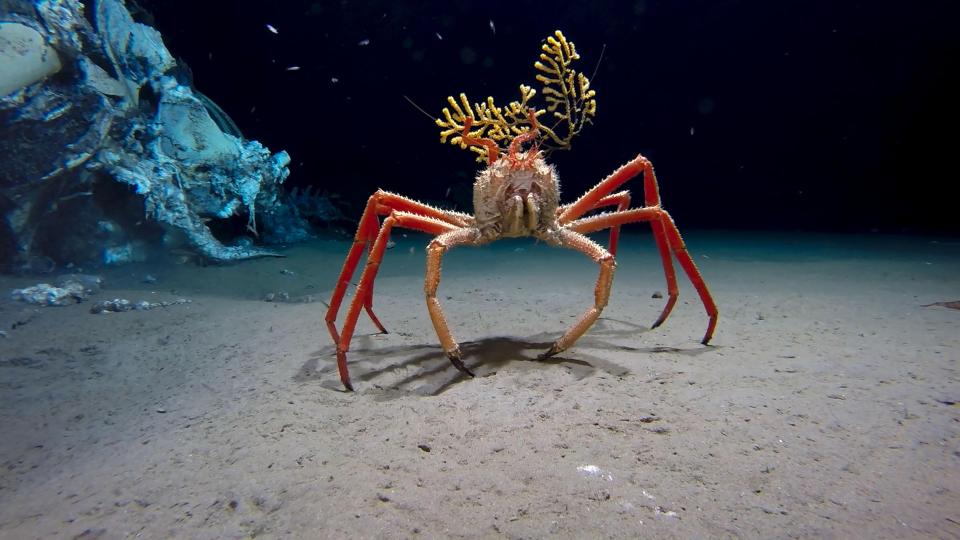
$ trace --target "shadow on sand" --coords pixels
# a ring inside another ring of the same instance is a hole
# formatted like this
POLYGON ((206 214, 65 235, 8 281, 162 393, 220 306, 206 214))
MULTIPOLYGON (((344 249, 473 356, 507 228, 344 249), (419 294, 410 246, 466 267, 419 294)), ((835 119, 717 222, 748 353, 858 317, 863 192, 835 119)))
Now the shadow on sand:
MULTIPOLYGON (((616 362, 584 352, 585 350, 606 351, 624 351, 640 354, 672 353, 688 356, 696 356, 715 348, 710 346, 687 349, 668 347, 635 347, 612 343, 608 340, 631 338, 648 331, 648 327, 620 320, 602 318, 573 348, 559 355, 544 360, 537 357, 549 348, 557 335, 543 333, 523 338, 504 336, 496 336, 460 344, 464 363, 478 377, 490 376, 511 363, 537 370, 543 365, 564 366, 580 381, 599 370, 616 377, 630 373, 629 369, 616 362)), ((366 336, 359 337, 350 351, 349 367, 354 384, 361 382, 383 392, 385 397, 408 395, 438 395, 460 381, 471 378, 455 368, 438 345, 430 344, 378 347, 366 336)), ((334 347, 331 345, 313 353, 293 378, 296 382, 306 383, 320 380, 323 387, 332 390, 343 391, 337 372, 334 347)))

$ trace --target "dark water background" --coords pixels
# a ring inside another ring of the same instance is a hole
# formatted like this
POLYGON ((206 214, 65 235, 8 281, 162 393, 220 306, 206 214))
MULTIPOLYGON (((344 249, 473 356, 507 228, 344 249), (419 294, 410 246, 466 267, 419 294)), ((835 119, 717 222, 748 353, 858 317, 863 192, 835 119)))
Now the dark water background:
POLYGON ((466 201, 477 166, 469 153, 438 142, 438 128, 402 98, 408 96, 433 115, 439 115, 447 96, 465 92, 475 101, 491 95, 501 104, 516 98, 519 83, 535 84, 533 64, 543 38, 560 28, 579 48, 582 71, 591 74, 604 50, 593 84, 598 93, 598 117, 573 143, 573 151, 553 154, 568 201, 640 151, 656 164, 664 203, 683 228, 960 233, 959 192, 955 159, 960 53, 955 2, 743 1, 473 2, 233 1, 143 0, 172 53, 190 64, 197 88, 223 106, 247 136, 293 155, 291 186, 313 185, 341 195, 356 208, 378 186, 422 199, 466 201))

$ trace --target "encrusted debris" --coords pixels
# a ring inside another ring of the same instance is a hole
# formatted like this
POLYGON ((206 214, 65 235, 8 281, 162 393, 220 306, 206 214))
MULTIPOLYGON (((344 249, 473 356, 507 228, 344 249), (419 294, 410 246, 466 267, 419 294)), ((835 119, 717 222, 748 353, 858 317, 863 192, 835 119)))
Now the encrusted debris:
POLYGON ((191 299, 182 298, 171 301, 155 302, 142 301, 136 302, 132 302, 126 299, 118 298, 114 299, 95 303, 90 309, 90 313, 95 314, 114 312, 138 311, 142 311, 182 304, 192 303, 191 299))
POLYGON ((307 238, 307 224, 280 188, 289 174, 290 156, 284 151, 272 153, 259 142, 245 139, 224 111, 192 87, 188 70, 168 52, 157 29, 135 21, 121 0, 36 2, 27 0, 6 0, 0 34, 5 41, 15 40, 18 46, 0 51, 0 155, 6 156, 0 172, 0 217, 5 224, 0 230, 0 245, 12 245, 10 253, 0 253, 9 270, 19 270, 26 262, 43 256, 57 262, 113 264, 144 259, 144 245, 156 245, 161 235, 167 249, 183 244, 211 261, 229 261, 276 254, 263 246, 239 241, 227 246, 211 234, 207 221, 245 218, 250 236, 264 243, 287 243, 307 238))

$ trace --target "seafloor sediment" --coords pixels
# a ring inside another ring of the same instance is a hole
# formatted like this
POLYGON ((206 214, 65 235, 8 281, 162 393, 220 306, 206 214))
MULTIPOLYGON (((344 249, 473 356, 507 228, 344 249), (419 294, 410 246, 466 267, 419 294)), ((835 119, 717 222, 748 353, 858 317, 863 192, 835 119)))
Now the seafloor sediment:
MULTIPOLYGON (((228 266, 122 267, 105 272, 105 289, 81 305, 42 308, 0 299, 0 495, 0 538, 159 536, 217 538, 257 536, 331 537, 585 537, 784 537, 949 537, 960 528, 959 311, 923 304, 960 299, 960 245, 924 238, 693 234, 687 241, 722 310, 713 345, 698 344, 707 323, 701 304, 684 278, 678 307, 664 326, 649 330, 664 301, 651 296, 664 290, 662 271, 648 235, 627 236, 622 244, 613 296, 601 320, 574 348, 546 362, 535 358, 591 302, 596 266, 579 254, 519 241, 447 254, 440 298, 476 379, 465 378, 449 364, 438 345, 423 303, 424 236, 399 237, 386 257, 376 291, 376 312, 392 333, 378 336, 363 316, 349 357, 357 393, 342 392, 322 315, 348 243, 320 242, 291 248, 287 257, 228 266), (90 301, 119 297, 157 302, 189 297, 191 302, 148 311, 90 314, 90 301)), ((3 291, 35 284, 38 278, 2 277, 3 291)))

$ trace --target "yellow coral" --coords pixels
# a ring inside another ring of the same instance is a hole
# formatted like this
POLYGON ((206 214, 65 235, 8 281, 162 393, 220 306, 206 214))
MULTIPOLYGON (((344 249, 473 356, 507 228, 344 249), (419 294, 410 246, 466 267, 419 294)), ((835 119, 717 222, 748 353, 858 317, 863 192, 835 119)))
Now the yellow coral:
MULTIPOLYGON (((547 38, 535 67, 539 72, 535 78, 543 85, 541 90, 547 104, 546 109, 533 109, 537 117, 550 112, 557 122, 550 127, 538 121, 538 128, 544 135, 543 150, 569 149, 572 138, 596 115, 596 92, 591 89, 588 77, 570 68, 571 62, 580 59, 573 42, 568 41, 559 29, 553 35, 547 38)), ((520 99, 511 102, 505 107, 498 107, 491 96, 485 102, 473 103, 461 92, 458 100, 448 96, 449 107, 443 109, 441 118, 435 121, 441 129, 441 142, 454 144, 477 153, 477 161, 487 161, 490 157, 490 147, 477 143, 486 141, 488 145, 503 150, 518 135, 531 128, 527 111, 533 108, 530 102, 538 92, 528 85, 520 85, 520 99), (464 130, 469 122, 471 128, 466 133, 469 143, 464 137, 464 130)))
POLYGON ((549 128, 543 128, 556 147, 569 149, 571 140, 596 115, 596 92, 590 88, 590 82, 585 75, 570 68, 571 63, 580 58, 573 43, 567 40, 559 30, 555 32, 556 38, 548 37, 542 48, 539 61, 535 62, 534 67, 541 72, 535 78, 543 84, 543 94, 548 104, 547 109, 561 124, 565 123, 565 134, 561 137, 549 128))

